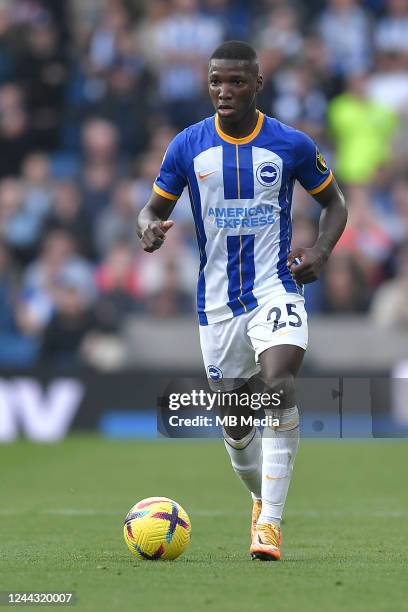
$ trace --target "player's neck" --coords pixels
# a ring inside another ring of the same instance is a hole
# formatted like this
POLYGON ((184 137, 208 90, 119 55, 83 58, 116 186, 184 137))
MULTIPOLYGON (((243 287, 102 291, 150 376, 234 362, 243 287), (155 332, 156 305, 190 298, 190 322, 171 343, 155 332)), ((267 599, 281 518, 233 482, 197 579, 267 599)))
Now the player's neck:
POLYGON ((258 119, 258 111, 256 108, 252 108, 238 123, 226 122, 220 117, 218 117, 219 125, 220 128, 225 134, 234 138, 244 138, 250 135, 255 129, 257 125, 258 119))

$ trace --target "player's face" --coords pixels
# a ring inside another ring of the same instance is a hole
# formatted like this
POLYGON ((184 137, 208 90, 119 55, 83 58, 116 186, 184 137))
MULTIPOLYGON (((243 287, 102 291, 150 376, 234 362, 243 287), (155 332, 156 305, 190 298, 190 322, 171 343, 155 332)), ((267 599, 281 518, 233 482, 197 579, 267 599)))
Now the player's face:
POLYGON ((226 60, 217 60, 215 59, 210 61, 208 79, 210 96, 215 109, 221 119, 225 122, 236 123, 246 116, 251 109, 255 109, 256 101, 256 95, 262 86, 262 78, 258 73, 258 68, 256 64, 248 61, 226 60))

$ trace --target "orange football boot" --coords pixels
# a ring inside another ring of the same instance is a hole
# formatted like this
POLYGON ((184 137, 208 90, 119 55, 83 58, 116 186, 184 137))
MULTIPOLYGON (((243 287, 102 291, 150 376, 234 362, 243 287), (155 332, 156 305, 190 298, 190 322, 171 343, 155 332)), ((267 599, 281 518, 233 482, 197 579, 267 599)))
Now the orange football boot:
POLYGON ((267 561, 279 560, 281 557, 280 547, 282 539, 281 531, 275 524, 269 523, 271 524, 257 524, 255 530, 250 549, 252 559, 257 559, 267 561))
POLYGON ((262 501, 260 500, 254 500, 253 503, 252 513, 251 530, 251 540, 252 542, 255 536, 256 532, 256 530, 257 522, 261 513, 262 507, 262 501))

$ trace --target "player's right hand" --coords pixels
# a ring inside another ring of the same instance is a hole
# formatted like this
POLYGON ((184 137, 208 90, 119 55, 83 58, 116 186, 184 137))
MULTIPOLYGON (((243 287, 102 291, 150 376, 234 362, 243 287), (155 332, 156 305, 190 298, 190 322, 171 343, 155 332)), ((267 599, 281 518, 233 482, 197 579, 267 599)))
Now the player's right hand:
POLYGON ((170 220, 165 221, 156 221, 149 223, 147 227, 143 231, 140 237, 142 247, 145 252, 153 252, 161 247, 166 237, 166 232, 174 226, 174 221, 170 220))

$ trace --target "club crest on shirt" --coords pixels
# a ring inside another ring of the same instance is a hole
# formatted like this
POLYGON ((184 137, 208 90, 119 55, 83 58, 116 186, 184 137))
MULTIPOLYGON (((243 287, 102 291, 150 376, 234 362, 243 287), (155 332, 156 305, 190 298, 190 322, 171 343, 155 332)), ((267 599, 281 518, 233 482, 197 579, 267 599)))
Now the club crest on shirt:
POLYGON ((208 378, 214 381, 220 380, 223 378, 223 374, 221 370, 216 366, 212 365, 208 365, 210 366, 207 366, 207 374, 208 378))
POLYGON ((280 170, 277 164, 273 162, 264 162, 257 168, 256 175, 258 182, 267 187, 271 187, 275 185, 279 181, 280 175, 280 170))
POLYGON ((320 173, 326 173, 328 169, 328 167, 327 163, 325 159, 318 149, 316 146, 316 166, 320 173))

